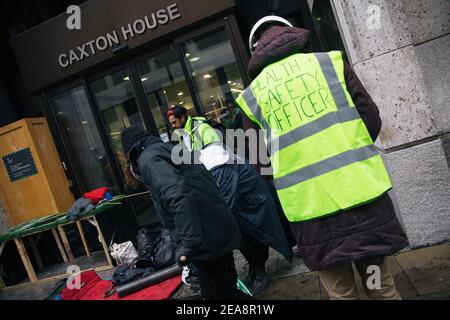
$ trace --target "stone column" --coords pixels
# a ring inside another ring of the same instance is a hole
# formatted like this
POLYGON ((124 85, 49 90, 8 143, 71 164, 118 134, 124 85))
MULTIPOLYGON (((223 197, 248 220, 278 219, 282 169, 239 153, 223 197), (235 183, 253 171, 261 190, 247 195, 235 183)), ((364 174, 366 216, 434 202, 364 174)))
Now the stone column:
POLYGON ((378 106, 383 123, 382 129, 376 144, 381 150, 394 184, 393 194, 412 247, 424 246, 450 239, 450 134, 450 53, 449 20, 450 0, 332 0, 341 33, 354 69, 378 106))

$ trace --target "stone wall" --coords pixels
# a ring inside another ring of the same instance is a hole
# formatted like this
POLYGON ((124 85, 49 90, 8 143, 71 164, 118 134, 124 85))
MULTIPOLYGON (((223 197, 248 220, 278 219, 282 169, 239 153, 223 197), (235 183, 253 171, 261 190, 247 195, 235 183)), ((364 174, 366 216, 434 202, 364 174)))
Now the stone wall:
POLYGON ((394 184, 393 192, 401 218, 403 221, 412 247, 424 246, 450 239, 450 134, 450 51, 449 0, 333 0, 337 19, 354 69, 378 106, 383 123, 382 130, 376 144, 381 150, 394 184), (372 5, 377 6, 380 20, 379 28, 374 28, 368 21, 374 13, 372 5))

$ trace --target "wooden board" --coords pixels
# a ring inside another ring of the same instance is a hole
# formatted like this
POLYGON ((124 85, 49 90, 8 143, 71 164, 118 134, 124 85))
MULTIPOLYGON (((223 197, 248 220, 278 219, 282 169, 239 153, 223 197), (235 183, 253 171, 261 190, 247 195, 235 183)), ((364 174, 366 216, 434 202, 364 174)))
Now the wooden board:
POLYGON ((34 118, 32 119, 24 119, 0 128, 0 197, 5 208, 8 222, 13 226, 37 217, 45 216, 67 210, 73 202, 73 197, 70 192, 69 185, 44 118, 34 118), (29 148, 38 173, 16 181, 11 180, 3 160, 4 156, 17 152, 29 148))
MULTIPOLYGON (((57 275, 46 278, 39 279, 35 282, 28 282, 15 285, 6 287, 6 286, 1 289, 6 292, 12 290, 31 287, 36 285, 51 282, 57 280, 68 278, 70 274, 65 273, 63 274, 57 275)), ((93 270, 97 272, 100 272, 110 270, 114 268, 114 266, 108 265, 104 265, 106 266, 102 266, 95 268, 90 268, 82 270, 80 271, 83 272, 93 270)))
POLYGON ((56 210, 54 213, 60 212, 68 210, 74 201, 73 195, 71 193, 69 183, 67 179, 49 129, 47 124, 44 118, 31 118, 27 120, 29 129, 41 163, 54 201, 56 206, 56 210))
POLYGON ((23 239, 15 239, 16 246, 17 248, 25 268, 28 276, 31 282, 35 282, 39 279, 38 278, 35 271, 33 266, 29 258, 28 253, 22 240, 23 239))

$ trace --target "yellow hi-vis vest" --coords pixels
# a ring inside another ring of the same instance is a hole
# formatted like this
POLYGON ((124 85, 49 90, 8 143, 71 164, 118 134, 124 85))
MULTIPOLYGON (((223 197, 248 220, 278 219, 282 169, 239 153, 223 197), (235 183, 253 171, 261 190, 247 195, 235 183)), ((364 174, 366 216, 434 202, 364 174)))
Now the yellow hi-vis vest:
POLYGON ((382 160, 346 88, 344 76, 344 65, 341 52, 334 51, 327 53, 294 54, 266 67, 251 84, 238 98, 237 102, 245 114, 262 128, 266 130, 266 138, 273 170, 274 181, 281 204, 289 221, 296 222, 309 220, 333 214, 372 201, 386 193, 392 187, 391 182, 382 160))
POLYGON ((196 150, 197 151, 201 150, 211 143, 220 142, 220 139, 213 127, 206 123, 207 118, 199 117, 193 117, 189 116, 185 125, 184 129, 190 137, 191 141, 191 146, 192 150, 196 150))

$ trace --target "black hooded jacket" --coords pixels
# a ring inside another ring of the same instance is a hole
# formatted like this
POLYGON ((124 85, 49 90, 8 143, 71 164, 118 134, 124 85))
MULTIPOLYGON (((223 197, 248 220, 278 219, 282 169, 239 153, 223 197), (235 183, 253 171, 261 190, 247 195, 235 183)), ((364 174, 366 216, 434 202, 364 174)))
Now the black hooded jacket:
POLYGON ((184 164, 176 165, 171 161, 172 145, 164 143, 158 137, 147 137, 134 144, 129 153, 130 160, 137 167, 142 181, 149 191, 160 219, 164 227, 170 231, 173 239, 177 244, 187 248, 192 248, 195 253, 192 259, 203 260, 214 260, 239 248, 241 239, 238 225, 233 215, 228 208, 212 177, 203 165, 196 165, 184 164))

